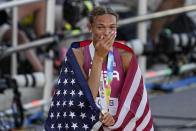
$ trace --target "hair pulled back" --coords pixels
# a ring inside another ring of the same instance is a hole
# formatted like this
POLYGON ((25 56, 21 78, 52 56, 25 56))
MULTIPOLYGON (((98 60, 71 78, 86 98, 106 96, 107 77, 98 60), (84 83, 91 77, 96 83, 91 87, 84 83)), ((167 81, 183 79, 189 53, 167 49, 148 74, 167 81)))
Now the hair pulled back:
POLYGON ((110 14, 115 16, 117 20, 118 18, 118 14, 113 11, 110 7, 102 6, 98 6, 94 8, 89 14, 88 19, 90 24, 93 24, 94 17, 106 14, 110 14))

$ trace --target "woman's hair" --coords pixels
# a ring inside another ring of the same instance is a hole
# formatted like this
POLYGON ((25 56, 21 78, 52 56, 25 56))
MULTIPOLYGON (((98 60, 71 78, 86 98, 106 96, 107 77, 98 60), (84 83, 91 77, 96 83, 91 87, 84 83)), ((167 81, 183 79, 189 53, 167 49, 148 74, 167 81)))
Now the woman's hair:
POLYGON ((111 8, 104 6, 98 6, 96 7, 90 12, 88 17, 90 24, 92 24, 94 19, 94 17, 106 14, 110 14, 115 16, 118 21, 118 14, 114 12, 111 8))

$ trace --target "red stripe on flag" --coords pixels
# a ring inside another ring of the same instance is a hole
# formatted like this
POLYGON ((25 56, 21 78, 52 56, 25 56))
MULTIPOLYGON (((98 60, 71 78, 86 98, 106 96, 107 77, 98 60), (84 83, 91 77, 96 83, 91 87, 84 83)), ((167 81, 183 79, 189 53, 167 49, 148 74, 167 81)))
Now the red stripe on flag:
POLYGON ((124 119, 124 121, 122 124, 119 128, 117 128, 118 129, 112 130, 112 131, 122 131, 126 127, 126 124, 128 124, 128 122, 130 122, 130 119, 135 117, 135 116, 133 113, 128 113, 125 119, 124 119), (125 123, 127 123, 125 124, 125 123), (128 118, 129 117, 129 118, 128 118))
POLYGON ((88 45, 93 41, 88 40, 86 41, 81 41, 80 43, 80 47, 83 47, 88 45))

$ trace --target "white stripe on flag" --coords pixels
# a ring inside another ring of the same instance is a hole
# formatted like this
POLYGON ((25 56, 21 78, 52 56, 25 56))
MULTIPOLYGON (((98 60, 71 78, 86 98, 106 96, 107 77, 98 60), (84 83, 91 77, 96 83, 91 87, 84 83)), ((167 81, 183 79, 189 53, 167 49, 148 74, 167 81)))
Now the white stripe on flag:
POLYGON ((145 107, 146 107, 147 99, 147 93, 145 88, 144 87, 143 92, 142 99, 138 108, 135 116, 137 116, 131 120, 126 126, 125 129, 129 129, 126 131, 130 130, 133 130, 136 125, 136 121, 143 115, 145 107))
POLYGON ((139 68, 139 67, 138 65, 136 73, 134 77, 133 82, 131 86, 127 96, 121 110, 119 115, 118 118, 119 118, 115 124, 115 125, 110 127, 110 129, 115 129, 120 127, 124 120, 127 114, 130 109, 130 106, 134 96, 139 86, 141 78, 141 72, 139 68))
POLYGON ((154 131, 154 128, 153 125, 150 131, 154 131))
POLYGON ((142 99, 140 104, 138 108, 136 113, 136 117, 139 118, 143 115, 147 102, 147 94, 145 86, 144 85, 143 92, 142 99))
POLYGON ((147 125, 149 122, 151 118, 151 113, 150 108, 146 116, 142 122, 137 128, 136 130, 138 131, 142 131, 147 125))

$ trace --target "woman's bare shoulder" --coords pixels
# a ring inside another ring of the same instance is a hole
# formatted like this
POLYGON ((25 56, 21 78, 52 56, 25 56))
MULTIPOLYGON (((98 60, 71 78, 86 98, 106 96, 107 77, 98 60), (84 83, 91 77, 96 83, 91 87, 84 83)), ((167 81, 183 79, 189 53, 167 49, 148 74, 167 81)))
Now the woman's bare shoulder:
POLYGON ((75 55, 78 63, 82 71, 85 78, 86 80, 87 78, 87 74, 86 76, 85 72, 83 68, 84 64, 84 48, 82 47, 78 48, 73 48, 74 55, 75 55))
POLYGON ((132 53, 124 49, 119 48, 118 50, 120 54, 120 55, 124 56, 124 55, 128 56, 132 56, 132 53))
POLYGON ((75 56, 78 57, 76 56, 82 57, 83 55, 83 48, 81 47, 79 48, 72 48, 73 51, 75 56))
POLYGON ((77 60, 80 65, 83 65, 84 60, 83 49, 82 47, 78 48, 72 48, 73 52, 76 57, 77 60))
POLYGON ((129 67, 132 57, 132 53, 123 49, 119 49, 118 48, 121 59, 123 67, 125 73, 127 73, 129 67))

